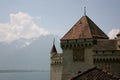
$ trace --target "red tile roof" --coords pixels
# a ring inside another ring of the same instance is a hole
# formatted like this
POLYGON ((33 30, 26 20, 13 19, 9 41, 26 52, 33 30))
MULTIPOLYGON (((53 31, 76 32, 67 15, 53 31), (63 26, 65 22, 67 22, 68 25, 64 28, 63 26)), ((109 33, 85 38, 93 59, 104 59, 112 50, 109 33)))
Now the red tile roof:
POLYGON ((94 45, 94 50, 97 51, 106 51, 107 50, 108 51, 113 50, 111 51, 117 50, 117 40, 113 40, 101 39, 103 40, 98 40, 96 45, 94 45))
POLYGON ((79 74, 71 79, 69 80, 120 80, 120 78, 112 74, 111 73, 101 69, 99 69, 95 67, 93 68, 92 68, 80 74, 79 74))
POLYGON ((51 51, 51 53, 57 53, 57 51, 55 45, 53 44, 51 51))
POLYGON ((87 16, 83 16, 69 31, 65 34, 61 40, 77 39, 86 38, 97 38, 108 39, 108 37, 95 23, 87 16))

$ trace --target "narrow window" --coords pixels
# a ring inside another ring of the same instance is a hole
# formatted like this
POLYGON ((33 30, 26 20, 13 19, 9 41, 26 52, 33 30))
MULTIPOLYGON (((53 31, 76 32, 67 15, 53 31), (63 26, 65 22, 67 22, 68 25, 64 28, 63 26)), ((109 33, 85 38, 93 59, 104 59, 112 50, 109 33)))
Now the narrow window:
POLYGON ((84 45, 87 47, 87 44, 84 45))
POLYGON ((114 51, 111 52, 114 53, 114 51))
POLYGON ((99 51, 96 51, 96 55, 98 52, 99 51))
POLYGON ((119 47, 120 49, 120 44, 119 47))
POLYGON ((104 55, 104 50, 103 53, 104 55))

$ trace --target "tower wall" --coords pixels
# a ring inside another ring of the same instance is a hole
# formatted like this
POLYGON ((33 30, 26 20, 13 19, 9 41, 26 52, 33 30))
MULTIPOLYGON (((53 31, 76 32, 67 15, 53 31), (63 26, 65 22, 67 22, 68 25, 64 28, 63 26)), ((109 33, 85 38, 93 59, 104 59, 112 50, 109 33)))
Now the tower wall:
POLYGON ((51 57, 50 71, 50 80, 61 80, 62 68, 62 55, 57 53, 58 54, 56 54, 52 56, 51 57))
POLYGON ((62 69, 62 65, 60 64, 53 64, 55 65, 51 65, 50 74, 50 80, 61 80, 62 69))
POLYGON ((63 50, 63 64, 62 75, 62 79, 60 80, 65 80, 69 79, 77 74, 79 73, 77 72, 83 72, 90 68, 94 66, 93 63, 93 53, 92 49, 93 41, 92 39, 87 39, 89 40, 73 40, 65 41, 61 42, 61 46, 63 50))

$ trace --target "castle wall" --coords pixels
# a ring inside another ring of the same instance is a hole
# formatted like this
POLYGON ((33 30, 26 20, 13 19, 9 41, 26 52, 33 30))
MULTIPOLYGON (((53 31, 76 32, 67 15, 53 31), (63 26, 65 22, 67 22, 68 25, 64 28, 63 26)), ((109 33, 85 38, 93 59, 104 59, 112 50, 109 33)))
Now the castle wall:
POLYGON ((58 65, 53 64, 55 65, 51 65, 50 72, 50 80, 61 80, 62 69, 62 65, 56 64, 58 65))
POLYGON ((120 77, 120 60, 119 63, 111 63, 110 66, 110 72, 114 74, 115 75, 120 77))
POLYGON ((61 47, 63 51, 63 52, 62 56, 61 56, 57 54, 55 56, 51 57, 51 73, 50 77, 51 75, 51 80, 66 80, 70 79, 77 74, 79 73, 77 72, 83 72, 93 67, 97 66, 99 68, 104 69, 106 66, 111 68, 110 69, 109 71, 115 75, 120 76, 120 52, 118 51, 95 51, 93 48, 94 43, 91 42, 93 42, 92 39, 88 39, 86 40, 73 40, 65 41, 61 42, 61 47))
MULTIPOLYGON (((95 63, 95 64, 98 68, 105 69, 103 68, 108 67, 108 71, 114 75, 115 75, 120 77, 120 63, 113 63, 107 62, 109 63, 103 62, 99 63, 95 63)), ((106 70, 107 70, 107 69, 106 68, 106 70)))
POLYGON ((93 44, 89 45, 86 44, 88 43, 86 43, 81 46, 77 45, 78 44, 80 44, 80 42, 76 43, 74 43, 74 41, 72 41, 72 44, 75 44, 75 45, 70 46, 72 45, 67 45, 67 47, 64 47, 63 50, 63 68, 62 72, 63 70, 62 75, 62 79, 60 80, 65 80, 69 79, 77 74, 78 74, 78 70, 79 72, 83 72, 89 69, 90 67, 91 69, 94 65, 93 64, 93 55, 92 57, 93 53, 91 45, 93 44), (76 47, 75 46, 76 44, 76 47), (75 47, 72 47, 73 46, 75 47))
POLYGON ((102 52, 97 52, 97 54, 95 54, 93 58, 94 60, 94 65, 98 67, 99 68, 104 69, 110 72, 115 75, 119 76, 120 78, 120 52, 117 51, 113 53, 111 50, 111 52, 109 51, 104 51, 104 55, 102 52))
POLYGON ((72 57, 73 59, 72 54, 72 50, 68 49, 67 50, 63 50, 63 64, 62 75, 62 79, 60 80, 66 80, 70 78, 71 78, 71 77, 72 73, 71 75, 72 71, 73 67, 74 68, 72 64, 72 57))
POLYGON ((61 80, 62 68, 62 54, 58 53, 60 54, 57 53, 51 56, 50 72, 50 80, 61 80))
POLYGON ((77 73, 78 71, 83 72, 90 68, 94 67, 93 62, 93 58, 92 54, 93 56, 92 48, 85 48, 84 60, 82 61, 75 61, 71 62, 74 63, 71 65, 75 66, 74 71, 72 72, 77 73))

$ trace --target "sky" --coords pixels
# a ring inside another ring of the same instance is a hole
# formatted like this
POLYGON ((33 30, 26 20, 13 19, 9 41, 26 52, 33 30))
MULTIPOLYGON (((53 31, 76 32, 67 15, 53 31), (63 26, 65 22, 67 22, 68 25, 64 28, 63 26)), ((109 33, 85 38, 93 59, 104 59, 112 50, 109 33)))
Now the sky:
MULTIPOLYGON (((15 28, 22 28, 19 26, 26 26, 31 25, 31 27, 33 27, 32 25, 38 26, 34 28, 36 28, 36 31, 40 26, 40 30, 42 28, 46 31, 47 31, 52 34, 57 35, 61 37, 84 15, 84 7, 86 7, 86 12, 87 16, 91 18, 107 35, 112 29, 119 29, 119 25, 120 25, 118 21, 120 21, 119 13, 120 15, 119 6, 119 0, 110 0, 112 1, 107 0, 103 1, 103 0, 65 0, 44 0, 12 0, 8 1, 4 0, 1 0, 0 3, 0 12, 1 10, 0 21, 2 28, 5 24, 8 30, 8 25, 10 29, 10 26, 14 25, 14 30, 15 32, 15 28), (25 20, 26 20, 30 21, 26 23, 25 20), (18 22, 16 20, 17 18, 18 22), (16 25, 17 23, 17 27, 16 25)), ((14 34, 12 30, 11 32, 12 32, 11 36, 12 35, 14 34)), ((41 33, 39 34, 39 30, 38 31, 39 36, 41 33)), ((0 36, 4 37, 3 35, 0 36)), ((7 30, 4 31, 7 32, 7 30)), ((35 36, 34 33, 33 36, 35 36)), ((35 33, 37 34, 37 32, 35 33)), ((3 28, 2 29, 3 31, 3 28)), ((43 33, 44 35, 44 32, 43 33)))
POLYGON ((119 6, 120 0, 0 0, 0 51, 0 69, 13 69, 11 68, 20 69, 47 69, 48 71, 49 67, 50 59, 49 60, 50 52, 49 54, 52 44, 53 38, 56 38, 56 42, 58 50, 59 51, 61 51, 59 45, 59 40, 83 15, 84 17, 84 7, 86 7, 86 15, 94 22, 99 26, 99 28, 103 30, 111 39, 115 37, 115 36, 120 30, 120 11, 119 6))

